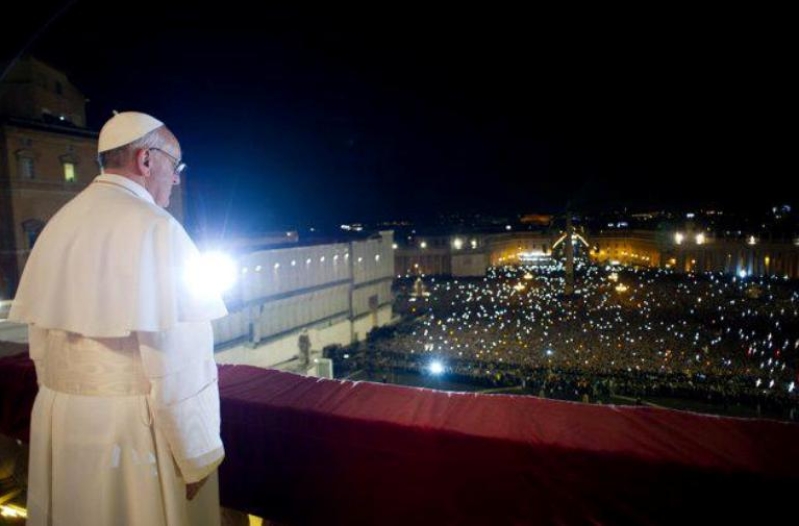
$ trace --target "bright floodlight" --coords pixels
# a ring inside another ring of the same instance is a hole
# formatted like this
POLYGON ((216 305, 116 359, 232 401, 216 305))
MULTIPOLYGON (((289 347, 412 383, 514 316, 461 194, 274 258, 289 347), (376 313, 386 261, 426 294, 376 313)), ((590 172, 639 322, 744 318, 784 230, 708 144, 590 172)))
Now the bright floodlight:
POLYGON ((429 364, 429 369, 432 374, 437 375, 441 374, 444 372, 444 368, 443 364, 439 361, 434 361, 429 364))
POLYGON ((684 239, 684 234, 677 232, 674 237, 676 245, 677 244, 682 244, 682 243, 684 239))
POLYGON ((696 244, 700 245, 705 243, 705 237, 703 233, 698 233, 695 238, 696 244))
POLYGON ((201 255, 199 260, 192 263, 187 270, 187 278, 192 289, 201 294, 220 294, 231 288, 236 281, 237 271, 234 261, 226 254, 219 252, 210 252, 201 255))
POLYGON ((747 275, 747 271, 744 269, 742 269, 738 271, 738 274, 740 278, 745 278, 747 275))

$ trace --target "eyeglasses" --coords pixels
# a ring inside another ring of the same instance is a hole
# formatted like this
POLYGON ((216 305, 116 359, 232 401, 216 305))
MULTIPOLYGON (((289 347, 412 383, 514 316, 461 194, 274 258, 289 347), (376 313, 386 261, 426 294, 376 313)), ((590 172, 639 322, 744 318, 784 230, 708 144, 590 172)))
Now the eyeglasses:
POLYGON ((173 170, 174 174, 180 176, 185 170, 187 166, 186 163, 182 162, 181 159, 174 156, 162 149, 156 147, 152 147, 147 150, 153 150, 158 151, 164 154, 174 161, 173 170))

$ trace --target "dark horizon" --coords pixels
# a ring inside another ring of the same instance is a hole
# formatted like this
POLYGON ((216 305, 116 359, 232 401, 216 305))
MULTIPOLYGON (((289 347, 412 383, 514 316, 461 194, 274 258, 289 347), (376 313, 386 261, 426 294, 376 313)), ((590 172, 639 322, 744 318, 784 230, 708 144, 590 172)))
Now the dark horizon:
POLYGON ((744 36, 715 24, 712 14, 656 19, 641 15, 640 26, 599 25, 590 13, 567 17, 508 10, 419 13, 340 8, 308 12, 271 5, 257 11, 242 2, 228 2, 223 10, 178 2, 157 3, 145 0, 131 10, 112 15, 106 3, 78 0, 46 26, 56 9, 41 9, 18 29, 13 55, 34 32, 41 32, 27 52, 63 71, 89 99, 88 125, 97 130, 114 109, 147 111, 166 122, 181 141, 188 166, 186 207, 192 226, 243 229, 365 221, 430 219, 448 213, 557 213, 569 207, 591 211, 622 207, 644 208, 716 206, 746 210, 783 204, 787 197, 783 181, 797 170, 779 122, 788 100, 783 33, 760 26, 744 36))

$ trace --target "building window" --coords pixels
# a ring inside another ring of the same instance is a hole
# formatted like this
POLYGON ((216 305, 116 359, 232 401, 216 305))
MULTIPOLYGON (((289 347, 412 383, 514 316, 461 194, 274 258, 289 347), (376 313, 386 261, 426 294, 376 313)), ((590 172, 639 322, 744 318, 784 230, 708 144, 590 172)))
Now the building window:
POLYGON ((32 157, 24 156, 19 156, 18 159, 18 174, 21 179, 34 179, 34 160, 32 157))
MULTIPOLYGON (((64 178, 65 182, 69 183, 73 183, 77 181, 76 171, 77 159, 72 153, 68 153, 60 156, 59 159, 62 165, 63 169, 64 178)), ((72 151, 69 148, 68 151, 72 151)))
POLYGON ((32 249, 35 243, 45 224, 43 221, 36 219, 30 219, 23 221, 22 226, 26 236, 28 243, 28 249, 32 249))
POLYGON ((75 182, 76 178, 75 171, 75 164, 72 162, 63 162, 64 177, 66 182, 70 183, 75 182))

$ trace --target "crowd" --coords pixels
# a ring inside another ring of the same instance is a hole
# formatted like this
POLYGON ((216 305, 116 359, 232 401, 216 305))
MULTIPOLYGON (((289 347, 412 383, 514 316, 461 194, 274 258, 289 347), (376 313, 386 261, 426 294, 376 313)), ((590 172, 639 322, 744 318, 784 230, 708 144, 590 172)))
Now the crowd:
POLYGON ((557 264, 545 267, 496 267, 483 279, 427 279, 425 295, 413 281, 397 281, 395 308, 403 321, 398 325, 374 330, 362 352, 337 360, 345 372, 356 368, 425 372, 435 360, 449 377, 493 387, 520 386, 533 393, 562 398, 599 399, 612 392, 638 398, 661 396, 701 399, 723 404, 746 404, 757 408, 768 406, 794 418, 799 398, 796 391, 799 338, 799 283, 775 277, 754 278, 715 274, 679 274, 666 270, 637 270, 578 263, 575 270, 575 295, 564 297, 565 271, 557 264))

